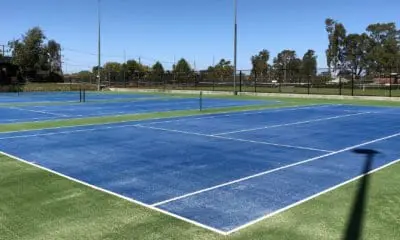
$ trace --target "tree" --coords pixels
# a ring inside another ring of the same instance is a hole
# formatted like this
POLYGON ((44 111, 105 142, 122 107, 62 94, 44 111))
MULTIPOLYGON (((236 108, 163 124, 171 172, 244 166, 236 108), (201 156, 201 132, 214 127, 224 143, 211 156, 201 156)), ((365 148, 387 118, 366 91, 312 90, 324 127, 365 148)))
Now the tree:
POLYGON ((49 40, 47 44, 47 50, 49 59, 50 71, 52 72, 56 72, 61 73, 62 71, 61 51, 61 45, 54 40, 49 40))
POLYGON ((105 72, 109 73, 110 72, 119 72, 121 71, 121 67, 122 67, 120 63, 116 62, 109 62, 105 63, 103 67, 105 72))
POLYGON ((263 75, 267 74, 268 70, 268 61, 270 57, 270 55, 269 51, 264 49, 265 50, 260 51, 258 54, 251 57, 252 69, 252 74, 255 74, 263 76, 263 75))
POLYGON ((346 55, 347 67, 351 70, 352 74, 357 75, 355 76, 360 76, 363 71, 368 67, 367 58, 368 51, 370 40, 367 34, 349 34, 346 38, 346 55))
POLYGON ((189 63, 183 58, 179 60, 177 64, 173 66, 173 69, 174 73, 182 73, 187 74, 191 72, 192 70, 192 69, 189 63))
POLYGON ((315 51, 310 49, 304 55, 302 59, 301 67, 301 71, 304 76, 307 77, 312 76, 316 76, 317 72, 317 56, 315 55, 315 51))
POLYGON ((91 78, 92 80, 93 74, 93 73, 89 71, 81 71, 77 73, 77 75, 81 82, 82 81, 90 82, 91 78))
POLYGON ((164 68, 162 64, 158 61, 152 66, 152 70, 155 74, 160 75, 162 75, 164 72, 164 68))
POLYGON ((346 31, 344 25, 332 19, 326 19, 325 23, 326 27, 326 30, 328 34, 329 45, 327 51, 326 49, 327 64, 330 70, 336 71, 343 69, 346 61, 345 53, 346 31))
POLYGON ((141 71, 142 69, 140 64, 135 60, 128 60, 126 63, 126 65, 127 71, 131 73, 141 71))
POLYGON ((370 46, 367 57, 369 68, 368 67, 369 72, 378 72, 387 71, 391 68, 399 64, 400 40, 400 30, 396 29, 395 23, 378 23, 369 25, 366 30, 370 39, 370 46))
POLYGON ((12 59, 13 63, 19 66, 22 73, 24 74, 29 71, 38 71, 46 68, 47 67, 42 65, 47 62, 47 55, 44 44, 46 37, 43 32, 39 27, 35 27, 28 30, 25 35, 21 36, 22 40, 13 40, 8 43, 10 49, 12 53, 12 59))
POLYGON ((275 75, 280 78, 283 78, 283 82, 287 81, 288 74, 290 78, 292 80, 293 80, 295 76, 299 74, 300 73, 301 63, 301 59, 298 59, 295 51, 291 50, 284 50, 278 54, 274 59, 274 65, 275 75))
POLYGON ((17 65, 19 66, 21 75, 25 77, 41 77, 42 79, 55 80, 60 80, 62 72, 61 51, 61 45, 54 40, 51 40, 45 43, 46 37, 43 32, 39 27, 35 27, 30 29, 19 39, 11 41, 8 44, 11 51, 13 64, 17 65), (45 75, 44 74, 38 75, 36 74, 44 71, 50 73, 45 75))
POLYGON ((231 61, 228 61, 224 59, 221 59, 217 65, 213 67, 211 67, 212 69, 208 68, 211 70, 213 70, 214 74, 214 76, 218 77, 222 81, 226 78, 232 76, 233 76, 234 68, 231 63, 231 61))

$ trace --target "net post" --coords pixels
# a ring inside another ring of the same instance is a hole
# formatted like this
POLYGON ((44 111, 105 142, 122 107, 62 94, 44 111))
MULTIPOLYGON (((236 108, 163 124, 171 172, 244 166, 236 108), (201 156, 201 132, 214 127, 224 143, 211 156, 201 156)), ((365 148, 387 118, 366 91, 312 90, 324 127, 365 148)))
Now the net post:
POLYGON ((202 101, 202 97, 203 93, 204 92, 200 91, 199 102, 199 108, 201 112, 203 107, 202 104, 203 104, 202 101))
POLYGON ((242 70, 240 70, 239 75, 239 91, 242 92, 242 70))
POLYGON ((80 86, 79 91, 79 97, 81 103, 82 101, 82 89, 80 86))

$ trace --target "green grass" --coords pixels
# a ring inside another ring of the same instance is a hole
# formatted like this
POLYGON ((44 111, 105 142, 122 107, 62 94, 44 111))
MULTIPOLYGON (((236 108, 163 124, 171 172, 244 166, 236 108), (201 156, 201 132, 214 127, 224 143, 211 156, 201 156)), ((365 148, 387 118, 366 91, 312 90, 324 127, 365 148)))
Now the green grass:
MULTIPOLYGON (((356 181, 247 228, 227 237, 222 236, 176 219, 82 185, 4 156, 0 154, 0 239, 24 239, 28 240, 45 239, 175 239, 179 240, 194 239, 221 240, 230 239, 235 240, 260 239, 298 239, 302 240, 339 239, 343 236, 352 205, 353 199, 359 183, 356 181)), ((396 164, 372 175, 369 192, 364 239, 400 239, 400 173, 400 164, 396 164)), ((270 105, 214 109, 203 112, 195 111, 181 111, 70 120, 0 125, 0 132, 102 123, 193 115, 221 112, 295 106, 300 105, 332 103, 341 103, 374 106, 400 106, 400 102, 333 100, 321 100, 274 98, 283 101, 278 105, 270 105)), ((246 96, 224 96, 224 98, 261 99, 258 97, 246 96)), ((191 96, 175 94, 174 96, 191 96)))

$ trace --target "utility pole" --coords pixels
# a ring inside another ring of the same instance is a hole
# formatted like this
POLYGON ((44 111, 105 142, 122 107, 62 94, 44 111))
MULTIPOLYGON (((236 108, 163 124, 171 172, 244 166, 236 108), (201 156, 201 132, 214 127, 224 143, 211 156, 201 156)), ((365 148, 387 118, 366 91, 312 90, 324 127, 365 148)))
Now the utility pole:
POLYGON ((97 85, 97 90, 100 91, 101 77, 101 8, 101 0, 98 0, 98 62, 97 85))
POLYGON ((233 75, 234 81, 234 93, 236 96, 236 80, 237 62, 237 0, 234 0, 234 77, 233 75))

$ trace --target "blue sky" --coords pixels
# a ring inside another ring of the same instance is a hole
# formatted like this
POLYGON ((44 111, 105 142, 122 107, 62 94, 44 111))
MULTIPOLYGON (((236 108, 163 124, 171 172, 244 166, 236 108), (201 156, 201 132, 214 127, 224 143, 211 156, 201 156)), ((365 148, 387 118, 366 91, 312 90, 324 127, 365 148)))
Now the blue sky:
MULTIPOLYGON (((155 60, 159 60, 169 69, 174 59, 185 58, 191 63, 196 63, 196 69, 205 68, 222 58, 233 60, 233 0, 168 0, 101 0, 102 16, 102 62, 111 61, 124 61, 124 50, 128 59, 140 59, 143 63, 151 65, 155 60)), ((265 48, 271 52, 272 57, 284 49, 294 49, 301 58, 307 49, 313 49, 317 52, 319 67, 326 66, 324 52, 327 46, 327 35, 324 28, 324 20, 328 17, 336 19, 344 23, 349 32, 363 32, 368 24, 379 22, 395 22, 400 28, 400 0, 338 0, 334 1, 320 0, 289 0, 283 1, 261 0, 238 0, 238 69, 250 69, 250 57, 265 48)), ((56 40, 62 44, 64 58, 68 72, 88 69, 97 64, 97 0, 14 0, 2 2, 0 44, 6 44, 8 40, 18 38, 28 29, 34 26, 40 26, 48 37, 56 40)))

